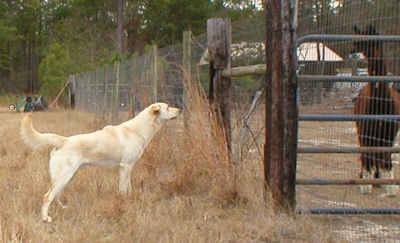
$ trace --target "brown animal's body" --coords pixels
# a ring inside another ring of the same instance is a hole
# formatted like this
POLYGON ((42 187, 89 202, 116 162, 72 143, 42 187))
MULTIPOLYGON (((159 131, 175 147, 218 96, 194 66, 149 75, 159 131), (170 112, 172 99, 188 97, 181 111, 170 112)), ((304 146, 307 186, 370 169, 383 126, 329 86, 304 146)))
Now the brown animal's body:
MULTIPOLYGON (((361 91, 356 100, 354 114, 359 115, 400 115, 400 96, 393 88, 389 87, 388 82, 369 82, 361 91)), ((363 147, 392 147, 399 128, 399 123, 395 121, 375 120, 370 121, 357 121, 356 125, 359 143, 363 147)), ((361 178, 393 178, 391 152, 386 152, 374 153, 370 152, 361 154, 361 178)), ((355 43, 355 49, 352 53, 361 52, 366 56, 368 63, 368 71, 370 76, 386 76, 387 73, 386 66, 383 60, 383 52, 382 43, 377 41, 361 41, 355 43)), ((378 35, 372 26, 368 26, 366 30, 362 32, 355 28, 357 34, 372 35, 378 35)), ((388 194, 392 196, 395 194, 395 187, 391 185, 385 187, 388 194)), ((371 193, 372 187, 369 185, 361 187, 361 193, 371 193)))
MULTIPOLYGON (((398 93, 384 83, 370 83, 364 87, 357 98, 354 113, 361 115, 400 115, 399 110, 398 93)), ((374 121, 360 121, 356 122, 358 137, 360 145, 367 147, 389 147, 393 146, 394 142, 399 126, 397 122, 393 121, 388 121, 376 120, 374 121)), ((361 155, 362 167, 369 171, 374 170, 375 172, 375 177, 379 178, 379 168, 390 170, 392 169, 391 153, 363 153, 361 155)))

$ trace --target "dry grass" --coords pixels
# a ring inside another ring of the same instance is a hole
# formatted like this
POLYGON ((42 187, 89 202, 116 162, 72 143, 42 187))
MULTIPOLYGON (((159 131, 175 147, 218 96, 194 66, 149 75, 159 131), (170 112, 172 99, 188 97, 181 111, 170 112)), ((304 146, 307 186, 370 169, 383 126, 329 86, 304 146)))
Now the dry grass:
MULTIPOLYGON (((196 86, 189 88, 191 92, 189 110, 194 111, 187 115, 187 128, 183 128, 181 119, 169 124, 149 146, 140 161, 132 171, 132 181, 133 193, 127 196, 118 194, 118 174, 115 170, 96 168, 81 169, 64 192, 63 197, 69 208, 64 209, 53 203, 50 209, 54 222, 48 225, 40 221, 40 211, 42 196, 49 188, 48 162, 50 149, 33 151, 26 147, 19 138, 19 122, 23 115, 14 113, 0 113, 0 187, 2 191, 0 195, 0 241, 29 242, 339 242, 329 230, 329 222, 316 222, 309 216, 290 217, 284 214, 275 214, 264 198, 262 168, 261 161, 247 159, 238 169, 228 163, 222 139, 213 119, 208 116, 208 108, 196 86)), ((44 113, 35 113, 34 123, 37 130, 67 135, 89 132, 102 127, 104 122, 87 113, 65 110, 60 110, 44 113)))

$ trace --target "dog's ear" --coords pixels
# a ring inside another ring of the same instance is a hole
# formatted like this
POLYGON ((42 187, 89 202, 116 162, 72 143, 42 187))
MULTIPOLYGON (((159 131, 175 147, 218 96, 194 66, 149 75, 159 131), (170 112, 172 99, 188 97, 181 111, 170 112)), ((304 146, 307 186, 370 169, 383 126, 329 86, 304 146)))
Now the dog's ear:
POLYGON ((150 110, 151 113, 154 114, 159 114, 161 107, 158 105, 153 105, 150 110))

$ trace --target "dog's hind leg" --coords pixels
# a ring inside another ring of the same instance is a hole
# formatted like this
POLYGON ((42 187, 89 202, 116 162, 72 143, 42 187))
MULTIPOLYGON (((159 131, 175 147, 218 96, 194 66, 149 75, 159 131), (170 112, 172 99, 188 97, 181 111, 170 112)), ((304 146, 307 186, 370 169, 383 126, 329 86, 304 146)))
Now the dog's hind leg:
POLYGON ((42 219, 47 222, 52 222, 52 218, 48 215, 48 210, 50 205, 55 198, 59 196, 64 188, 72 178, 76 172, 79 167, 64 166, 62 173, 60 173, 58 177, 54 178, 53 184, 49 190, 45 195, 43 200, 42 211, 41 209, 42 215, 42 219))
POLYGON ((55 198, 57 202, 61 207, 65 209, 66 207, 67 209, 67 205, 62 202, 61 199, 61 192, 59 193, 55 196, 55 198))
POLYGON ((118 166, 120 166, 119 171, 119 191, 123 192, 124 193, 130 193, 132 189, 131 188, 131 183, 130 178, 131 170, 133 166, 133 164, 124 164, 122 163, 118 166))

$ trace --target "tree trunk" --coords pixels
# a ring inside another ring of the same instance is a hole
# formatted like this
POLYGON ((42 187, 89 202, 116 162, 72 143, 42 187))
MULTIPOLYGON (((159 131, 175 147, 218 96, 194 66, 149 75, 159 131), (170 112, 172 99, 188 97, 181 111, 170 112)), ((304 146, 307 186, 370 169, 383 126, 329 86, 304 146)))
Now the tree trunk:
POLYGON ((122 28, 123 14, 123 0, 118 0, 117 3, 117 38, 116 49, 120 57, 123 53, 122 47, 123 45, 123 32, 122 28))
POLYGON ((38 55, 36 45, 36 40, 32 40, 32 57, 31 55, 32 61, 31 60, 32 66, 32 70, 31 68, 32 73, 31 78, 32 76, 32 85, 31 90, 33 94, 35 93, 38 82, 38 55))
POLYGON ((30 86, 31 88, 30 79, 29 67, 30 59, 30 54, 29 56, 30 50, 29 45, 25 40, 23 43, 23 48, 24 64, 24 68, 23 69, 24 75, 26 78, 26 87, 25 92, 29 94, 30 92, 30 86))
MULTIPOLYGON (((13 57, 13 51, 11 43, 8 43, 8 58, 9 62, 8 67, 9 70, 8 75, 6 82, 9 84, 5 87, 9 86, 8 87, 7 91, 8 90, 13 90, 17 87, 15 87, 13 77, 14 79, 14 74, 13 57), (11 89, 10 88, 11 86, 11 89)), ((6 88, 0 86, 0 90, 6 88)))

